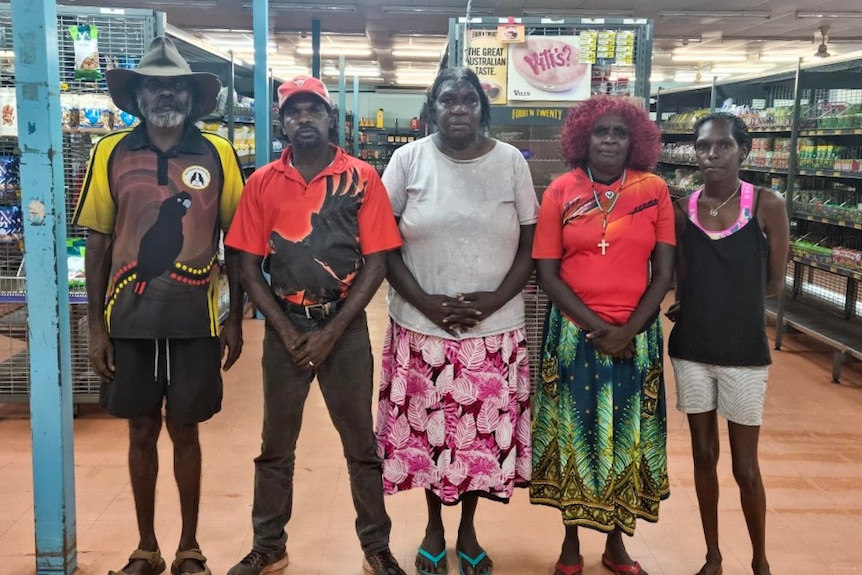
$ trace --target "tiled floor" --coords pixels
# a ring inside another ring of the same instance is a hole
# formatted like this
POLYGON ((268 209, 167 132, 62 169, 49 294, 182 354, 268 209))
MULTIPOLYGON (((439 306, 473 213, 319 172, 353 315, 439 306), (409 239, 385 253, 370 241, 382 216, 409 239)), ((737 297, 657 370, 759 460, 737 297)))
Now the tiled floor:
MULTIPOLYGON (((858 364, 845 370, 841 386, 830 383, 831 355, 802 336, 790 336, 784 351, 775 353, 762 438, 761 457, 768 498, 768 548, 775 575, 862 573, 862 370, 858 364)), ((214 574, 221 575, 249 550, 253 459, 259 448, 261 416, 260 356, 261 322, 249 320, 246 325, 244 356, 227 376, 224 411, 202 426, 204 457, 203 494, 199 539, 214 574)), ((340 446, 318 391, 311 392, 298 452, 294 517, 289 527, 291 564, 285 574, 361 574, 361 555, 353 528, 353 513, 340 446)), ((79 574, 102 574, 121 567, 137 541, 126 461, 126 425, 87 405, 75 422, 79 574)), ((659 524, 641 524, 628 549, 651 574, 689 575, 698 569, 704 552, 692 478, 688 432, 684 417, 670 409, 668 442, 672 495, 662 506, 659 524)), ((30 575, 35 572, 30 437, 26 406, 0 405, 0 575, 30 575)), ((481 540, 496 562, 495 575, 551 574, 563 532, 557 511, 531 505, 522 489, 508 506, 481 501, 476 521, 481 540)), ((726 575, 749 574, 750 548, 727 455, 727 438, 723 430, 721 529, 726 575)), ((424 497, 416 490, 387 499, 393 522, 391 546, 401 563, 410 566, 424 527, 424 497)), ((160 442, 162 469, 158 484, 157 527, 162 548, 169 557, 177 544, 180 528, 177 494, 172 478, 170 443, 165 433, 160 442)), ((600 565, 603 536, 583 530, 586 575, 608 573, 600 565)), ((375 349, 380 349, 386 309, 380 295, 369 308, 375 349)), ((451 551, 458 518, 456 509, 445 510, 451 551)), ((669 399, 675 399, 672 375, 667 380, 669 399)))

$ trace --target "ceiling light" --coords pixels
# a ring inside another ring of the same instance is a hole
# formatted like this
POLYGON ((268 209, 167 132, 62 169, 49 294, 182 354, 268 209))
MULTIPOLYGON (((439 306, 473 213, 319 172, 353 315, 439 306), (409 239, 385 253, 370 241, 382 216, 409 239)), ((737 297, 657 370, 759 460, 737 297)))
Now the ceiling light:
POLYGON ((395 69, 395 76, 404 76, 405 78, 408 76, 422 76, 423 78, 429 76, 433 77, 437 75, 437 68, 433 69, 425 70, 405 70, 395 69))
POLYGON ((719 53, 717 53, 710 55, 688 54, 673 54, 671 58, 673 61, 686 62, 743 62, 748 60, 747 56, 743 55, 723 55, 719 53))
POLYGON ((761 54, 758 59, 763 62, 777 62, 775 63, 789 62, 796 63, 802 56, 795 54, 761 54))
MULTIPOLYGON (((384 13, 405 14, 415 14, 419 15, 426 14, 466 14, 466 8, 458 6, 419 6, 397 5, 387 5, 385 4, 380 7, 384 13)), ((490 8, 473 8, 469 11, 471 16, 493 15, 494 11, 490 8)))
MULTIPOLYGON (((371 48, 355 47, 320 46, 320 54, 324 56, 341 56, 341 55, 354 57, 361 56, 365 56, 366 57, 371 55, 371 48)), ((313 55, 313 49, 310 47, 297 47, 296 53, 303 56, 309 56, 313 55)))
POLYGON ((392 56, 398 58, 431 58, 436 59, 441 56, 442 49, 434 51, 433 50, 394 49, 390 52, 392 56))
POLYGON ((834 19, 857 18, 862 18, 862 12, 856 12, 810 11, 800 11, 796 13, 797 19, 809 18, 824 19, 834 19))
POLYGON ((751 74, 765 72, 774 66, 764 65, 766 66, 752 66, 730 67, 715 67, 711 68, 710 73, 712 75, 719 76, 739 74, 751 74))
MULTIPOLYGON (((218 7, 219 3, 215 0, 183 0, 182 5, 188 7, 202 7, 213 8, 218 7)), ((176 7, 177 4, 176 0, 147 0, 147 4, 155 6, 167 6, 176 7)))
POLYGON ((669 10, 659 10, 659 17, 676 18, 741 18, 770 19, 772 15, 771 11, 744 11, 722 10, 704 11, 696 10, 681 11, 669 10))
MULTIPOLYGON (((269 2, 269 10, 288 11, 327 12, 355 12, 356 8, 352 5, 328 5, 324 3, 319 4, 303 3, 287 3, 269 2)), ((242 8, 253 8, 253 2, 244 2, 242 8)), ((167 3, 176 4, 178 0, 171 0, 167 3)), ((180 0, 178 4, 187 4, 185 0, 180 0)))
POLYGON ((697 80, 697 77, 701 74, 693 72, 676 72, 673 79, 676 82, 692 82, 697 80))
POLYGON ((558 8, 524 8, 522 11, 523 16, 536 17, 552 17, 557 16, 595 18, 600 17, 634 17, 634 10, 616 10, 612 9, 602 10, 591 10, 587 9, 581 10, 573 8, 572 9, 558 8))
MULTIPOLYGON (((371 66, 353 66, 347 65, 344 71, 346 77, 357 75, 366 77, 370 76, 375 77, 379 76, 381 72, 379 68, 371 66)), ((336 77, 340 76, 340 72, 338 68, 334 67, 326 67, 321 71, 324 75, 336 77)))

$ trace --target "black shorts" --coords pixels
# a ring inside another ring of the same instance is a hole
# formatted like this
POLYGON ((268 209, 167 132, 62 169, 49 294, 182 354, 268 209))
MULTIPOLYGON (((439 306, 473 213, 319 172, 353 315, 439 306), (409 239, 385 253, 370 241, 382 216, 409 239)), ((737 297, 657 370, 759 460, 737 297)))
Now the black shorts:
POLYGON ((128 418, 159 412, 166 399, 166 411, 173 420, 183 424, 193 424, 207 420, 221 409, 223 390, 220 368, 221 352, 218 338, 197 338, 193 339, 113 339, 116 375, 113 380, 100 386, 100 403, 114 416, 128 418))

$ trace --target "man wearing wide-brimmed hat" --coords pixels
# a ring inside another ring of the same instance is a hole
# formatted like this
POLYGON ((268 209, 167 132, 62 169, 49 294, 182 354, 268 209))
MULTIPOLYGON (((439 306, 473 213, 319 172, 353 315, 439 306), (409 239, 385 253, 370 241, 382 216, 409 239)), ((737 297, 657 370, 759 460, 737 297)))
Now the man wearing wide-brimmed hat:
POLYGON ((218 236, 229 227, 245 182, 234 149, 225 138, 198 130, 192 122, 213 112, 221 81, 211 74, 193 72, 169 38, 155 38, 136 69, 115 69, 107 72, 108 89, 117 107, 142 119, 139 126, 106 135, 95 145, 75 215, 75 224, 89 228, 86 255, 90 361, 94 371, 104 379, 99 400, 112 415, 129 419, 129 466, 140 540, 125 566, 111 575, 155 575, 166 569, 154 528, 155 487, 158 470, 157 440, 161 431, 163 403, 167 429, 174 445, 174 472, 180 495, 182 530, 172 569, 173 575, 210 575, 196 538, 202 459, 197 426, 220 410, 222 397, 221 358, 227 347, 226 370, 240 356, 242 301, 233 249, 226 252, 231 312, 220 331, 218 307, 218 236))
POLYGON ((373 360, 364 310, 385 276, 387 252, 401 247, 401 239, 387 194, 375 169, 329 142, 336 120, 327 88, 319 79, 300 75, 284 83, 278 88, 279 122, 290 143, 279 159, 260 168, 250 177, 226 244, 240 251, 242 284, 266 319, 263 358, 264 417, 261 454, 255 460, 255 488, 252 521, 254 535, 251 550, 227 575, 274 575, 288 566, 286 527, 292 515, 296 442, 300 432, 304 404, 315 376, 342 442, 356 514, 355 528, 364 554, 363 569, 367 575, 405 575, 388 548, 391 522, 384 505, 382 467, 373 432, 371 408, 373 393, 373 360), (272 283, 266 283, 260 269, 265 259, 272 283))

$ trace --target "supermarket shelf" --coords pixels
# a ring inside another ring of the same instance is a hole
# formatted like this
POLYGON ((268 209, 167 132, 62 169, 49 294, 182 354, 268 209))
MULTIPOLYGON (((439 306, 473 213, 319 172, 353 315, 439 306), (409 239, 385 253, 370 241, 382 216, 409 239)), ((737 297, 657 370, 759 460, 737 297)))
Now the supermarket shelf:
POLYGON ((801 219, 809 221, 834 225, 858 230, 862 230, 862 222, 856 222, 844 220, 836 218, 824 217, 819 215, 803 212, 793 211, 792 218, 801 219))
MULTIPOLYGON (((0 303, 27 303, 26 293, 22 292, 0 292, 0 303)), ((70 304, 87 304, 87 297, 85 292, 69 292, 69 300, 70 304)))
MULTIPOLYGON (((833 363, 833 382, 838 382, 842 365, 848 357, 862 361, 862 322, 853 320, 849 321, 826 312, 821 309, 793 299, 786 296, 783 302, 784 324, 784 329, 791 329, 804 334, 835 349, 833 363)), ((767 316, 774 320, 777 318, 777 300, 767 300, 767 316)))
POLYGON ((846 129, 818 129, 800 130, 799 134, 803 137, 824 136, 839 136, 858 135, 862 135, 862 128, 850 128, 846 129))
POLYGON ((862 270, 852 270, 827 264, 811 259, 797 256, 793 256, 792 261, 801 264, 835 274, 840 276, 862 281, 862 270))
MULTIPOLYGON (((862 172, 845 172, 830 170, 816 169, 801 169, 797 171, 797 175, 808 176, 812 176, 831 177, 849 179, 862 179, 862 172)), ((747 166, 741 166, 740 169, 744 171, 755 172, 779 175, 788 175, 788 170, 777 170, 763 167, 747 166)), ((696 163, 661 158, 660 163, 696 168, 698 167, 696 163)))
POLYGON ((850 179, 862 179, 862 173, 858 172, 844 172, 831 170, 817 169, 798 169, 798 175, 819 176, 832 177, 850 179))

